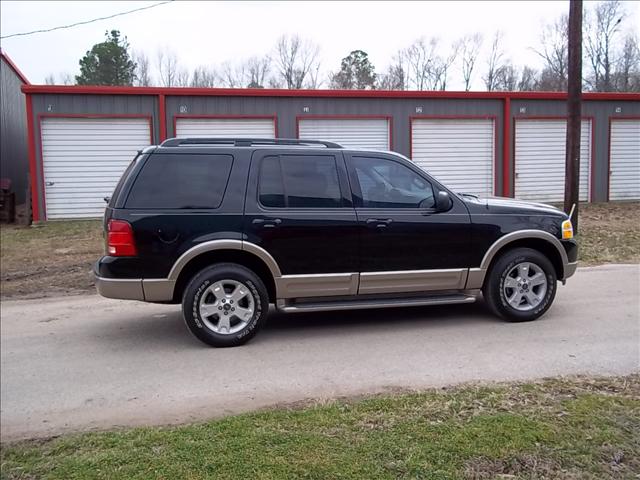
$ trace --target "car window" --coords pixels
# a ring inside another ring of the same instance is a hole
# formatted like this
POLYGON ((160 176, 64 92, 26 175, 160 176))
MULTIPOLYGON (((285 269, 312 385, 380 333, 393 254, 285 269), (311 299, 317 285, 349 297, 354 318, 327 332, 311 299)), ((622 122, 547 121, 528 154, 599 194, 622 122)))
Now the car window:
POLYGON ((280 161, 278 156, 270 156, 264 158, 261 163, 260 169, 259 186, 259 200, 261 204, 267 207, 285 207, 284 189, 283 185, 282 172, 280 165, 280 161))
POLYGON ((180 209, 201 208, 205 209, 218 208, 222 202, 228 181, 233 159, 232 155, 213 154, 209 155, 197 154, 152 154, 137 177, 126 202, 126 208, 165 209, 180 209))
POLYGON ((260 170, 259 189, 259 199, 261 204, 268 207, 311 208, 337 208, 342 206, 342 201, 335 157, 322 155, 282 155, 278 156, 268 156, 263 159, 260 170))
POLYGON ((435 200, 432 185, 425 179, 401 163, 386 159, 367 157, 353 157, 352 161, 360 186, 362 198, 362 207, 367 208, 434 208, 435 200))

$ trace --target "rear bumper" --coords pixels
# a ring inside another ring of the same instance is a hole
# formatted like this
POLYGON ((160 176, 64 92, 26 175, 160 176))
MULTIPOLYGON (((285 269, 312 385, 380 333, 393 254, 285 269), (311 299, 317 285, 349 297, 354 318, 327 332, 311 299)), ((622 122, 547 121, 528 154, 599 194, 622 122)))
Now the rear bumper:
POLYGON ((175 281, 166 279, 117 278, 109 278, 100 275, 100 261, 98 261, 94 268, 94 279, 97 290, 100 295, 107 298, 144 301, 153 302, 165 302, 172 301, 174 293, 175 281))
POLYGON ((98 293, 102 296, 108 298, 132 300, 138 300, 145 301, 142 283, 142 279, 115 279, 100 277, 95 274, 95 282, 98 293))

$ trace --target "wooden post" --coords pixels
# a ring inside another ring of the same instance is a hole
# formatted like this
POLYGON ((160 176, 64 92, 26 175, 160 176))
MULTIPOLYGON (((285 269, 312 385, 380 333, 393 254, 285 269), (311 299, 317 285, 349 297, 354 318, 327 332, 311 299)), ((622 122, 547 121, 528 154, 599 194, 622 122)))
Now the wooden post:
POLYGON ((568 214, 575 203, 574 214, 572 218, 574 233, 578 234, 580 162, 581 112, 582 86, 582 12, 583 4, 582 0, 570 0, 568 35, 568 70, 567 125, 564 209, 568 214))

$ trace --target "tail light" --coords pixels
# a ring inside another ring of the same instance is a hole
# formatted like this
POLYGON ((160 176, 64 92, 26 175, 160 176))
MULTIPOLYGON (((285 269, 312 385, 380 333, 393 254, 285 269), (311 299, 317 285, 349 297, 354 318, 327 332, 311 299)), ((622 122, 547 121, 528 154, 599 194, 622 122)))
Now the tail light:
POLYGON ((137 250, 132 228, 128 222, 121 220, 112 220, 114 219, 108 221, 107 236, 107 254, 111 256, 137 256, 137 250))

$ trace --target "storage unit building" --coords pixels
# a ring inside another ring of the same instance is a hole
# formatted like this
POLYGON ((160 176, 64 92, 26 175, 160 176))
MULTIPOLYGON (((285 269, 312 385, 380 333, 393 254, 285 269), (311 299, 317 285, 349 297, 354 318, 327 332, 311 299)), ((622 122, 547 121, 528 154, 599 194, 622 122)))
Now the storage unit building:
POLYGON ((21 86, 30 84, 26 78, 4 52, 0 50, 0 178, 8 178, 11 182, 11 189, 15 194, 16 203, 21 204, 25 202, 27 196, 29 167, 28 166, 27 118, 25 106, 25 96, 21 90, 21 86))
MULTIPOLYGON (((562 202, 564 198, 565 176, 566 139, 567 123, 566 119, 518 119, 515 124, 515 196, 520 199, 550 202, 562 202)), ((583 119, 581 123, 580 162, 580 190, 579 195, 580 201, 588 201, 590 185, 589 179, 592 145, 592 119, 583 119)))
MULTIPOLYGON (((35 221, 63 218, 100 217, 104 208, 104 200, 136 150, 171 137, 238 137, 323 139, 354 148, 397 151, 407 157, 455 191, 486 195, 500 195, 538 201, 560 202, 564 192, 564 133, 566 129, 566 95, 562 93, 518 92, 446 92, 229 89, 56 86, 26 86, 30 140, 30 167, 35 221)), ((588 202, 640 198, 637 179, 640 174, 639 134, 640 94, 584 93, 581 162, 581 199, 588 202)))
POLYGON ((640 118, 613 118, 610 124, 610 140, 609 167, 610 171, 609 196, 610 200, 619 200, 640 199, 640 118))

